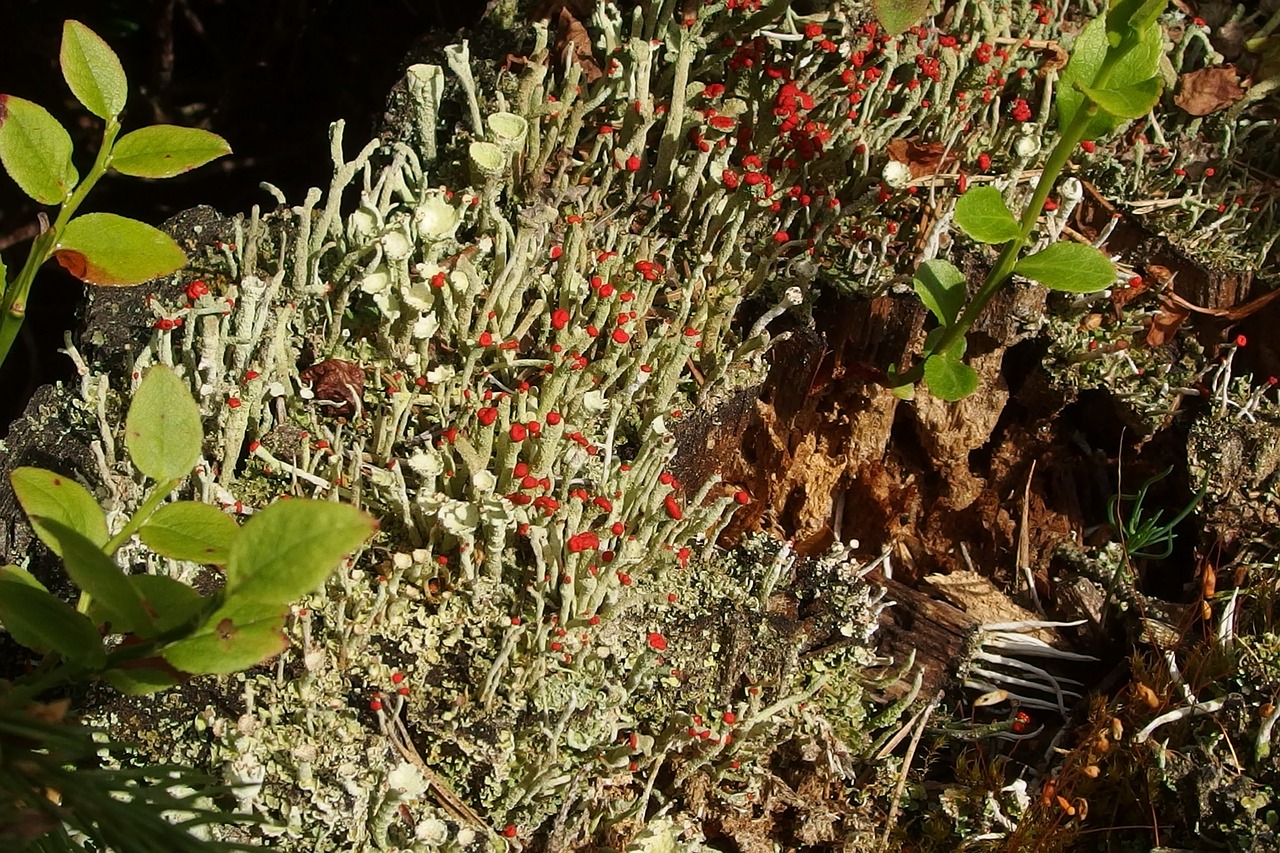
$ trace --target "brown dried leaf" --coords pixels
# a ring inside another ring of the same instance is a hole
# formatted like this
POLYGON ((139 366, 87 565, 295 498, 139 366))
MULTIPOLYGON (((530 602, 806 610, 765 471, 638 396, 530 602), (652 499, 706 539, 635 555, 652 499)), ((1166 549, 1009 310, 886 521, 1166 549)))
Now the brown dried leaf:
POLYGON ((913 139, 894 139, 887 144, 886 150, 891 159, 907 165, 913 180, 949 169, 956 163, 956 156, 954 152, 944 157, 945 146, 938 142, 920 143, 913 139))
POLYGON ((361 403, 365 380, 363 368, 353 363, 336 359, 329 359, 308 367, 299 374, 301 381, 311 386, 317 405, 328 408, 330 413, 337 417, 349 417, 359 414, 362 408, 361 403))
POLYGON ((1189 311, 1171 300, 1161 297, 1161 306, 1154 318, 1146 336, 1146 343, 1152 347, 1161 346, 1171 340, 1181 325, 1189 315, 1189 311))
POLYGON ((583 77, 588 84, 602 77, 602 71, 594 59, 591 40, 586 28, 566 5, 560 7, 557 19, 557 39, 554 50, 557 55, 563 56, 572 51, 574 60, 582 69, 583 77))
POLYGON ((1208 67, 1180 75, 1178 91, 1173 102, 1193 116, 1204 116, 1228 107, 1242 98, 1246 92, 1234 65, 1225 64, 1208 67))

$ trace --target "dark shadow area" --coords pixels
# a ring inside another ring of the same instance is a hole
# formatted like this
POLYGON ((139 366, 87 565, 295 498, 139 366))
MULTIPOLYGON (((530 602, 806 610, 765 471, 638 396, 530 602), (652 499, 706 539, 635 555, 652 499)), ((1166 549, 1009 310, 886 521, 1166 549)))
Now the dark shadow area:
MULTIPOLYGON (((340 0, 256 2, 252 0, 6 0, 0 6, 4 48, 0 53, 0 91, 35 101, 50 111, 70 132, 81 173, 93 162, 101 132, 100 122, 75 103, 60 73, 58 54, 63 20, 78 19, 103 37, 119 55, 130 82, 129 101, 122 119, 124 132, 157 122, 206 128, 225 137, 235 153, 190 174, 159 182, 105 175, 79 212, 107 211, 158 224, 182 209, 204 203, 230 214, 275 203, 258 185, 267 180, 298 201, 310 185, 327 186, 330 165, 328 127, 335 119, 345 119, 347 147, 358 146, 376 133, 386 96, 399 75, 403 57, 416 42, 433 31, 453 31, 476 24, 485 8, 480 0, 368 3, 340 0)), ((22 335, 0 376, 0 435, 5 434, 38 384, 72 378, 71 364, 57 352, 65 330, 76 328, 83 299, 80 284, 49 263, 36 281, 22 335)), ((0 177, 0 246, 11 279, 23 265, 39 212, 56 213, 27 199, 5 174, 0 177)))

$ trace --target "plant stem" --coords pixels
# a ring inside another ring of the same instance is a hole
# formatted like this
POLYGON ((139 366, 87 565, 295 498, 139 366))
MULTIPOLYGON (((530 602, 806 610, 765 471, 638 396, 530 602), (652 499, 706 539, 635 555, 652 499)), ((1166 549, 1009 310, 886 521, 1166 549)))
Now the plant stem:
POLYGON ((24 320, 30 291, 37 271, 56 249, 63 230, 90 191, 107 171, 113 146, 120 129, 118 120, 114 118, 108 120, 104 129, 102 142, 95 161, 83 180, 63 203, 54 224, 36 238, 21 270, 13 282, 6 288, 0 288, 4 294, 0 299, 0 364, 6 359, 24 320))
POLYGON ((173 479, 157 484, 147 496, 143 504, 120 531, 102 548, 109 556, 114 554, 128 539, 138 531, 164 499, 179 483, 180 479, 173 479))
MULTIPOLYGON (((1044 164, 1042 172, 1019 223, 1019 236, 1005 243, 997 260, 975 295, 956 322, 947 326, 932 348, 925 350, 910 370, 891 375, 885 386, 893 388, 915 385, 923 379, 925 362, 933 353, 944 352, 964 337, 995 295, 1011 278, 1020 253, 1026 245, 1043 209, 1048 196, 1074 150, 1083 138, 1090 123, 1099 110, 1097 103, 1082 93, 1082 101, 1074 116, 1064 129, 1044 164)), ((1093 88, 1104 88, 1119 62, 1132 48, 1132 44, 1108 51, 1094 79, 1093 88)))

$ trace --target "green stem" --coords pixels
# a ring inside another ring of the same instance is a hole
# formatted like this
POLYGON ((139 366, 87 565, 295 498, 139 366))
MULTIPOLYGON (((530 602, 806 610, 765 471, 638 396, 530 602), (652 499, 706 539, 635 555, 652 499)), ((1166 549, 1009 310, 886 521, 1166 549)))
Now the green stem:
MULTIPOLYGON (((1042 172, 1020 221, 1018 237, 1005 243, 997 260, 977 292, 956 322, 947 327, 931 349, 926 350, 909 370, 891 375, 886 385, 892 388, 915 385, 923 379, 925 362, 933 353, 944 352, 965 336, 994 296, 1011 278, 1020 253, 1026 245, 1042 211, 1049 194, 1100 107, 1084 94, 1082 103, 1072 119, 1064 129, 1044 164, 1042 172)), ((1093 87, 1104 88, 1119 61, 1133 46, 1127 45, 1122 49, 1109 51, 1095 77, 1093 87)))
POLYGON ((126 524, 103 548, 105 553, 112 555, 139 530, 165 498, 176 488, 180 481, 179 479, 171 479, 157 484, 149 494, 140 508, 129 520, 126 524))
POLYGON ((24 265, 14 281, 6 288, 2 288, 3 295, 0 299, 0 363, 5 362, 24 320, 30 291, 37 271, 56 249, 63 230, 90 191, 107 171, 113 146, 120 129, 118 119, 109 119, 104 129, 102 143, 93 164, 83 180, 63 203, 52 226, 36 238, 24 265))
MULTIPOLYGON (((168 494, 178 485, 180 479, 173 479, 157 484, 147 496, 143 504, 120 531, 106 543, 102 550, 109 556, 114 556, 117 550, 131 538, 149 518, 168 494)), ((87 613, 92 600, 89 592, 81 591, 76 607, 78 612, 87 613)))

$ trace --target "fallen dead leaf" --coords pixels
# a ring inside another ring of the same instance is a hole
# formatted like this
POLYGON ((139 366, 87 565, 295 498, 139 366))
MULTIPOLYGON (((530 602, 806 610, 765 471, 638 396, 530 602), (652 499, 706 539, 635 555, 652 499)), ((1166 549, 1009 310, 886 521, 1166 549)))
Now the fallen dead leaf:
POLYGON ((1153 319, 1146 336, 1146 343, 1150 346, 1155 347, 1163 345, 1173 338, 1178 329, 1191 313, 1165 296, 1161 296, 1160 307, 1153 319))
POLYGON ((886 150, 890 158, 908 166, 912 179, 932 175, 949 168, 957 162, 954 152, 944 157, 945 146, 938 142, 920 143, 913 139, 895 139, 888 143, 886 150))
POLYGON ((1208 67, 1180 75, 1178 91, 1173 101, 1185 111, 1194 116, 1204 116, 1223 109, 1240 100, 1246 93, 1234 64, 1225 64, 1208 67))

